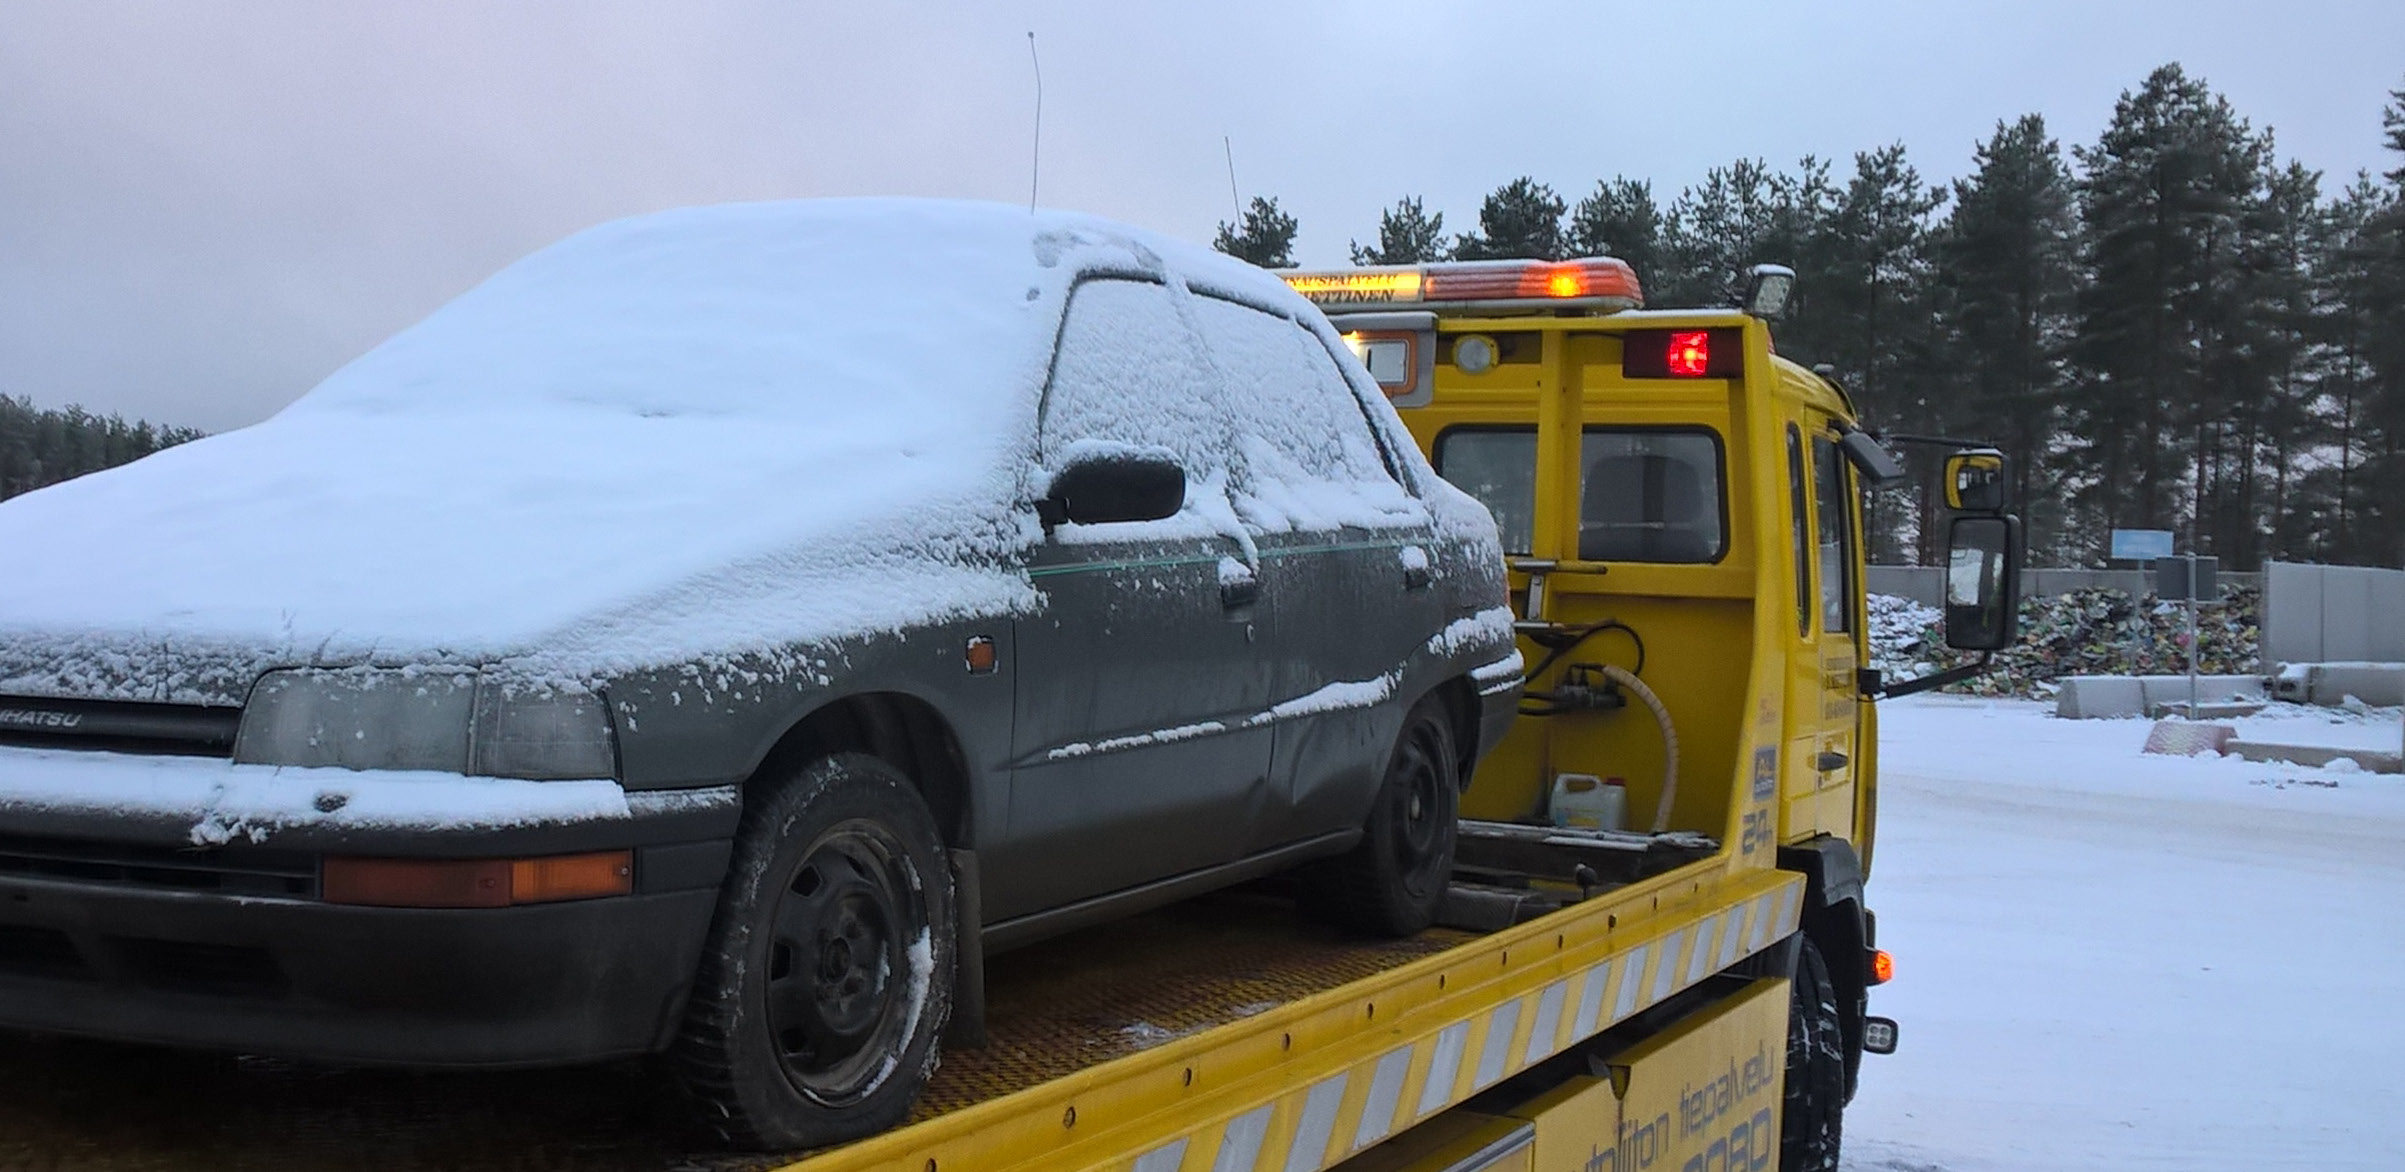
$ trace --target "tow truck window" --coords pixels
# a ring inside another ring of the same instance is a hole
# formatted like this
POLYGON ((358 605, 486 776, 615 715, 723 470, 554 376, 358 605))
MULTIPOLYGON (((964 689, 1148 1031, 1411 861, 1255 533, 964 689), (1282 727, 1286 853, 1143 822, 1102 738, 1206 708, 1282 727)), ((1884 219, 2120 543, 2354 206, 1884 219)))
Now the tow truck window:
MULTIPOLYGON (((1584 432, 1581 457, 1579 558, 1589 560, 1684 564, 1716 562, 1726 551, 1725 473, 1719 436, 1706 428, 1661 429, 1590 427, 1584 432)), ((1533 428, 1452 428, 1438 437, 1435 464, 1441 476, 1483 502, 1496 518, 1507 554, 1531 553, 1535 505, 1536 436, 1533 428)))
POLYGON ((1819 563, 1819 581, 1823 632, 1836 633, 1848 632, 1851 591, 1852 540, 1846 462, 1839 448, 1827 439, 1815 438, 1813 442, 1819 563))

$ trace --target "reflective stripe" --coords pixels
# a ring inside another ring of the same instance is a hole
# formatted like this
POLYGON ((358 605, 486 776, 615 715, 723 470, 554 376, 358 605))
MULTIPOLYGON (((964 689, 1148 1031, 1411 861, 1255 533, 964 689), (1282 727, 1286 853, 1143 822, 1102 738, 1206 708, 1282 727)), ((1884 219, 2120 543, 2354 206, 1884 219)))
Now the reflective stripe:
POLYGON ((1749 950, 1758 952, 1767 947, 1771 940, 1771 931, 1777 903, 1780 897, 1778 892, 1769 892, 1753 901, 1753 920, 1748 938, 1749 950))
POLYGON ((1582 1039, 1598 1030, 1603 997, 1608 981, 1611 965, 1607 961, 1594 967, 1586 973, 1572 1033, 1573 1040, 1582 1039))
POLYGON ((1132 1172, 1177 1172, 1183 1161, 1188 1142, 1188 1138, 1183 1137, 1145 1154, 1135 1161, 1132 1172))
POLYGON ((1751 905, 1751 901, 1733 908, 1726 914, 1721 946, 1715 965, 1715 970, 1724 969, 1735 963, 1739 956, 1746 916, 1751 905))
POLYGON ((1312 1087, 1307 1095, 1300 1119, 1284 1165, 1285 1172, 1314 1172, 1322 1167, 1349 1077, 1348 1073, 1340 1073, 1312 1087))
POLYGON ((1523 1066, 1534 1063, 1555 1051, 1562 1007, 1567 997, 1568 980, 1562 980, 1548 986, 1539 998, 1537 1013, 1521 1062, 1523 1066))
POLYGON ((1385 1138, 1392 1130, 1394 1117, 1405 1077, 1415 1050, 1415 1046, 1407 1045, 1389 1053, 1379 1060, 1374 1072, 1353 1142, 1354 1150, 1365 1148, 1385 1138))
POLYGON ((1264 1105, 1231 1120, 1226 1126, 1218 1153, 1211 1172, 1253 1172, 1275 1107, 1274 1103, 1264 1105))
POLYGON ((1692 952, 1682 984, 1691 985, 1701 980, 1710 970, 1708 966, 1712 957, 1715 942, 1714 933, 1726 922, 1724 915, 1707 918, 1696 926, 1696 935, 1692 952))
POLYGON ((1637 998, 1644 975, 1649 949, 1648 945, 1640 945, 1629 953, 1622 967, 1619 991, 1612 1017, 1613 1023, 1625 1019, 1635 1012, 1637 998))
POLYGON ((1502 1077, 1511 1039, 1519 1021, 1523 998, 1515 998, 1497 1009, 1490 1015, 1488 1030, 1474 1077, 1473 1090, 1482 1089, 1502 1077))
POLYGON ((1782 895, 1777 926, 1778 933, 1781 937, 1792 932, 1797 919, 1797 913, 1803 888, 1801 884, 1791 884, 1782 895))
POLYGON ((1428 1075, 1419 1100, 1417 1115, 1426 1116, 1448 1105, 1457 1078, 1469 1027, 1468 1022, 1458 1022, 1439 1032, 1432 1050, 1428 1075))
POLYGON ((1661 952, 1656 962, 1655 977, 1650 994, 1645 1001, 1647 1005, 1659 1002, 1668 996, 1674 987, 1677 965, 1681 955, 1681 948, 1688 931, 1683 928, 1671 933, 1662 943, 1661 952))

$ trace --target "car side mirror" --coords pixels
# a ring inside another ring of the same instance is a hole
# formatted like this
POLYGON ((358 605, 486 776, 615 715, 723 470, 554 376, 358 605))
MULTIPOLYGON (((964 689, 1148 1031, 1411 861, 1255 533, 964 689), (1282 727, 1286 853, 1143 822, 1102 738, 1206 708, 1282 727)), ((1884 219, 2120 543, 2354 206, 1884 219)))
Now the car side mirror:
POLYGON ((1949 523, 1944 628, 1946 644, 1953 649, 1992 652, 2010 645, 2017 638, 2020 538, 2018 519, 2010 516, 1957 516, 1949 523))
POLYGON ((1183 468, 1167 454, 1106 453, 1076 458, 1054 477, 1045 498, 1037 502, 1037 512, 1047 530, 1061 523, 1091 524, 1159 520, 1176 514, 1184 504, 1186 480, 1183 468))

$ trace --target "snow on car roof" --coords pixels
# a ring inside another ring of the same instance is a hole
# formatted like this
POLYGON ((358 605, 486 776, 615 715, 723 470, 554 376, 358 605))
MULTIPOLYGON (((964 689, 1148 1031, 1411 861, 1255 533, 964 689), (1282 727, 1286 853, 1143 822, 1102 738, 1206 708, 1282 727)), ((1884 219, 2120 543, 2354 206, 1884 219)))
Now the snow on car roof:
POLYGON ((1075 278, 1094 270, 1176 276, 1309 315, 1275 278, 1205 249, 1084 215, 961 202, 839 199, 681 209, 603 224, 522 259, 340 370, 271 420, 0 504, 0 546, 16 555, 0 583, 0 691, 234 702, 267 662, 497 658, 541 648, 562 674, 585 675, 1024 605, 1027 581, 992 567, 1034 524, 1014 508, 1053 338, 1075 278))

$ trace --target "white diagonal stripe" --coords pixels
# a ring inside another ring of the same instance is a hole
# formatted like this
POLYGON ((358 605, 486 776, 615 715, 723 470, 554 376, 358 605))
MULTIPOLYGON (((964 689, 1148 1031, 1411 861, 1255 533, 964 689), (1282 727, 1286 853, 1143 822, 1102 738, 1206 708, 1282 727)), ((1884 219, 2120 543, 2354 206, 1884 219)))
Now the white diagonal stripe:
POLYGON ((1629 953, 1622 965, 1619 990, 1612 1017, 1615 1023, 1628 1017, 1635 1012, 1641 983, 1645 975, 1650 945, 1640 945, 1629 953))
POLYGON ((1572 1041, 1581 1040, 1596 1031, 1611 967, 1608 960, 1593 967, 1586 973, 1572 1032, 1572 1041))
POLYGON ((1385 1138, 1391 1131, 1403 1083, 1415 1050, 1414 1045, 1406 1045, 1385 1055, 1378 1062, 1365 1100, 1353 1143, 1353 1150, 1365 1148, 1385 1138))
POLYGON ((1777 892, 1767 892, 1753 901, 1754 907, 1752 927, 1748 939, 1750 951, 1758 952, 1767 947, 1771 940, 1772 923, 1778 896, 1777 892))
POLYGON ((1746 915, 1750 904, 1740 904, 1727 912, 1721 938, 1721 947, 1715 965, 1715 970, 1724 969, 1735 963, 1739 955, 1746 915))
POLYGON ((1510 1041, 1520 1018, 1524 998, 1515 998, 1494 1010, 1489 1019, 1488 1031, 1474 1076, 1473 1090, 1481 1089, 1500 1079, 1504 1073, 1510 1041))
POLYGON ((1529 1065, 1551 1054, 1555 1050, 1562 1008, 1566 1000, 1569 981, 1565 979, 1554 983, 1545 989, 1539 999, 1536 1016, 1521 1062, 1523 1066, 1529 1065))
POLYGON ((1314 1172, 1322 1167, 1349 1076, 1347 1072, 1338 1074, 1311 1087, 1284 1165, 1285 1172, 1314 1172))
POLYGON ((1432 1048, 1428 1073, 1419 1102, 1417 1116, 1426 1116, 1448 1105, 1456 1082, 1469 1028, 1469 1022, 1458 1022, 1440 1031, 1432 1048))
POLYGON ((1707 918, 1696 925, 1696 936, 1693 949, 1682 984, 1691 985, 1699 981, 1710 971, 1708 967, 1715 945, 1714 932, 1725 922, 1725 916, 1714 916, 1707 918))
POLYGON ((1211 1172, 1254 1172, 1275 1104, 1266 1104, 1229 1121, 1223 1134, 1222 1141, 1211 1172))
POLYGON ((1175 1172, 1182 1165, 1188 1142, 1187 1138, 1182 1137, 1170 1143, 1140 1156, 1134 1163, 1132 1172, 1175 1172))
POLYGON ((1687 930, 1683 928, 1669 934, 1662 942, 1660 954, 1656 960, 1655 970, 1656 976, 1646 1001, 1648 1005, 1659 1002, 1668 996, 1674 987, 1677 967, 1687 930))

